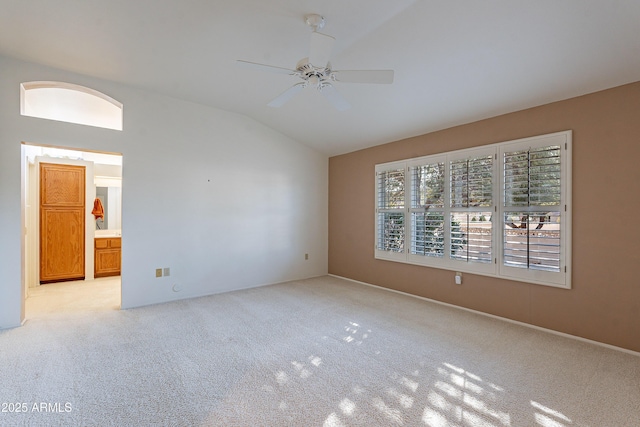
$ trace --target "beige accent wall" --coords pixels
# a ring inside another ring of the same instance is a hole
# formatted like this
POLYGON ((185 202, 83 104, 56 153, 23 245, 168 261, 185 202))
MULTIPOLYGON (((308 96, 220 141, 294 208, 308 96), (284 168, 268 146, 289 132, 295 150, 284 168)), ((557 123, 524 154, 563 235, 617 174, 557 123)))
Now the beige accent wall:
POLYGON ((329 163, 329 273, 381 286, 640 352, 640 82, 501 116, 330 158, 329 163), (374 259, 374 168, 376 164, 550 133, 565 130, 573 130, 573 240, 572 244, 573 288, 568 290, 465 273, 463 285, 454 285, 454 272, 444 270, 374 259))

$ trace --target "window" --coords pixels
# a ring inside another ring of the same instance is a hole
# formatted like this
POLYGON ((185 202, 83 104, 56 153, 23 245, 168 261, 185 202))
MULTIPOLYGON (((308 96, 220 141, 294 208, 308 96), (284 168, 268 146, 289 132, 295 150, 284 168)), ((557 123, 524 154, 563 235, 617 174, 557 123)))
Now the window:
POLYGON ((493 259, 492 248, 492 209, 494 205, 493 200, 493 166, 494 155, 487 153, 483 155, 462 158, 449 161, 450 193, 450 223, 451 259, 469 262, 491 263, 493 259))
POLYGON ((436 158, 429 163, 419 163, 409 168, 412 179, 411 208, 411 254, 438 258, 442 258, 444 254, 444 208, 445 182, 444 177, 445 169, 443 160, 436 158))
POLYGON ((376 258, 506 278, 566 288, 570 288, 570 195, 571 131, 385 164, 376 166, 376 258))
POLYGON ((92 126, 118 130, 123 129, 122 107, 121 103, 102 93, 86 87, 60 82, 29 82, 21 84, 21 115, 92 126))
POLYGON ((542 140, 538 145, 523 143, 501 147, 500 154, 503 163, 502 184, 503 193, 502 202, 502 241, 503 253, 501 269, 503 275, 519 278, 533 276, 543 281, 553 281, 555 277, 562 276, 567 263, 565 247, 568 243, 564 228, 568 227, 567 200, 567 167, 563 154, 568 152, 568 143, 563 144, 561 140, 542 140))
POLYGON ((404 253, 405 231, 405 174, 403 169, 391 169, 389 170, 381 170, 378 174, 378 181, 377 185, 378 191, 377 222, 379 231, 378 235, 377 248, 384 253, 389 254, 389 257, 393 258, 395 254, 404 253))

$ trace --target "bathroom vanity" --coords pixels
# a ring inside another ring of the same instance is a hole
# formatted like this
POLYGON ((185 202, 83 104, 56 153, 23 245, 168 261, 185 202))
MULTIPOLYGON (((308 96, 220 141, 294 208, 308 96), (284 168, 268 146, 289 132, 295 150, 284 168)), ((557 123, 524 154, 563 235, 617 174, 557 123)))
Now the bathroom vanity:
POLYGON ((117 276, 121 274, 121 237, 95 237, 95 277, 117 276))
POLYGON ((96 218, 95 230, 94 253, 94 277, 121 276, 121 179, 118 177, 95 176, 96 192, 96 198, 99 199, 103 207, 103 212, 104 216, 101 218, 96 218))

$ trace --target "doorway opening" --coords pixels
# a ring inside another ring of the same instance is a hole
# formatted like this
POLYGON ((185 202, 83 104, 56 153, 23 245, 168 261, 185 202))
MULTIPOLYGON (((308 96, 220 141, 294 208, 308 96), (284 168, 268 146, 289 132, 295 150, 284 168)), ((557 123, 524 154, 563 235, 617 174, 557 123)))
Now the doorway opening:
POLYGON ((122 184, 122 155, 118 153, 107 153, 22 143, 23 175, 23 221, 24 225, 23 246, 23 311, 25 319, 32 319, 56 312, 82 312, 119 309, 121 305, 121 273, 122 211, 121 206, 122 184), (65 176, 66 170, 77 176, 83 175, 70 183, 65 176), (76 193, 70 202, 57 194, 76 193), (71 266, 72 274, 66 276, 65 263, 71 266), (69 190, 65 187, 83 187, 69 190), (68 214, 75 209, 80 213, 68 214))

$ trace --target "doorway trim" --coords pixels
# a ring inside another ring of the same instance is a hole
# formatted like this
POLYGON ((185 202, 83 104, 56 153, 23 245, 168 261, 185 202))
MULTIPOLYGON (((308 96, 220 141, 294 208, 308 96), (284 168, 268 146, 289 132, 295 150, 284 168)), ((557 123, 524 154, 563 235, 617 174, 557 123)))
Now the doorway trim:
MULTIPOLYGON (((92 153, 122 157, 122 153, 106 152, 86 149, 22 142, 21 152, 22 170, 21 182, 23 187, 21 192, 22 206, 23 237, 22 242, 22 278, 21 301, 21 320, 23 324, 26 318, 25 307, 25 301, 28 295, 28 288, 40 285, 39 268, 40 259, 39 248, 40 233, 39 220, 39 205, 40 185, 39 162, 76 165, 86 167, 85 186, 85 199, 92 202, 96 196, 96 190, 94 182, 94 162, 89 160, 42 156, 35 155, 33 165, 29 160, 28 146, 35 147, 50 148, 76 153, 92 153)), ((90 210, 94 203, 85 203, 85 281, 94 279, 94 255, 95 227, 91 227, 95 222, 90 210)))

